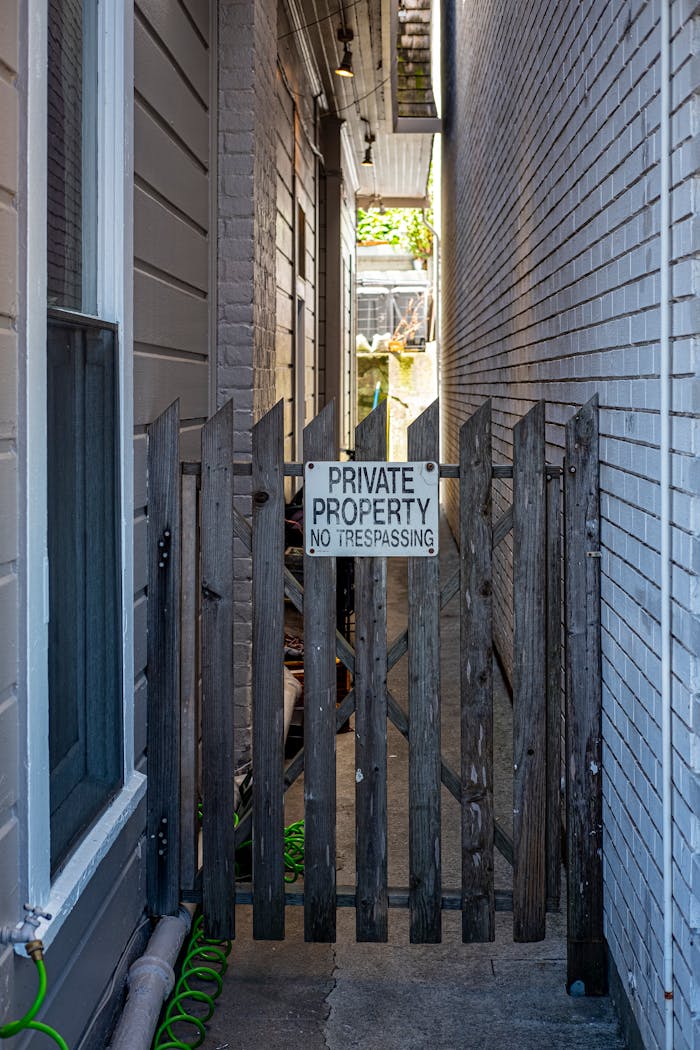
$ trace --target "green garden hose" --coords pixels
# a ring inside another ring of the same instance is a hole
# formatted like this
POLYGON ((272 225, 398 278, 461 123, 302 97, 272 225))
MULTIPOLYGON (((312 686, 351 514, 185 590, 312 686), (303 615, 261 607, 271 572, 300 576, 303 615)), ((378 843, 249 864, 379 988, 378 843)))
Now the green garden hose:
POLYGON ((304 871, 304 821, 300 820, 285 827, 284 840, 285 882, 294 883, 304 871))
MULTIPOLYGON (((205 938, 203 928, 203 918, 199 915, 194 924, 178 981, 166 1007, 165 1016, 154 1037, 153 1050, 194 1050, 202 1045, 206 1036, 206 1024, 213 1015, 217 999, 221 992, 228 959, 232 946, 230 941, 218 941, 205 938)), ((304 871, 304 821, 300 820, 286 827, 284 833, 285 882, 295 882, 304 871)), ((237 855, 252 850, 252 842, 248 840, 237 848, 237 855)), ((237 878, 240 869, 237 862, 237 878)))
POLYGON ((205 1023, 213 1016, 216 1001, 223 987, 223 977, 227 968, 227 958, 231 951, 231 941, 208 940, 204 935, 203 920, 200 915, 194 924, 179 978, 166 1008, 165 1017, 154 1038, 153 1050, 192 1050, 202 1044, 206 1035, 205 1023))
POLYGON ((36 966, 39 984, 34 1002, 24 1016, 16 1021, 0 1026, 0 1039, 3 1040, 11 1038, 26 1030, 34 1030, 46 1035, 50 1038, 63 1050, 68 1050, 67 1043, 54 1029, 44 1023, 33 1020, 44 1002, 47 986, 47 979, 45 966, 42 955, 41 942, 35 941, 31 943, 31 955, 36 966))

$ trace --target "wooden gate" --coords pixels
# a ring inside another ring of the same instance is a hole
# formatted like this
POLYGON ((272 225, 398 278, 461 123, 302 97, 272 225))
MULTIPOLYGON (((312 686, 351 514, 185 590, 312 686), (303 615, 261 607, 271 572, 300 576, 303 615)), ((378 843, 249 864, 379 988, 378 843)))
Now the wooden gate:
MULTIPOLYGON (((154 914, 174 912, 182 899, 201 900, 208 932, 217 938, 234 936, 236 903, 252 903, 255 938, 282 939, 287 905, 303 905, 306 940, 335 941, 337 907, 355 907, 357 940, 386 941, 389 907, 409 908, 412 943, 439 942, 442 910, 461 910, 463 941, 486 942, 495 936, 495 911, 512 911, 516 941, 543 939, 546 911, 560 907, 562 714, 566 725, 569 984, 579 980, 592 995, 606 989, 602 921, 600 661, 597 402, 592 400, 567 425, 565 466, 546 464, 544 403, 537 404, 513 429, 513 465, 491 463, 491 402, 486 403, 459 430, 459 463, 440 465, 440 475, 459 485, 459 569, 440 589, 437 559, 410 558, 408 627, 389 642, 386 627, 386 559, 370 557, 355 559, 355 645, 337 630, 335 559, 303 556, 303 587, 284 565, 284 477, 302 475, 303 464, 284 464, 281 401, 254 427, 252 464, 233 462, 233 404, 227 403, 202 429, 202 464, 179 463, 177 402, 149 428, 149 901, 154 914), (513 838, 495 820, 493 798, 493 550, 513 531, 513 838), (253 555, 253 804, 233 822, 234 542, 253 555), (389 887, 387 877, 387 721, 408 740, 409 886, 389 887), (461 764, 454 770, 442 755, 440 736, 440 609, 457 595, 460 607, 461 764), (356 813, 356 884, 337 886, 335 733, 355 713, 356 813), (304 747, 285 765, 283 736, 284 598, 304 615, 304 747), (284 882, 283 817, 285 791, 304 773, 305 863, 303 890, 288 888, 284 882), (461 806, 462 885, 443 886, 441 870, 441 783, 461 806), (392 696, 387 673, 405 655, 409 662, 408 711, 392 696), (235 884, 235 847, 253 836, 253 884, 235 884), (492 522, 492 481, 512 477, 512 507, 492 522), (234 476, 252 476, 252 525, 237 512, 234 476), (512 865, 512 885, 494 886, 494 849, 512 865), (336 657, 353 677, 350 692, 336 704, 336 657), (562 605, 562 563, 568 602, 562 605)), ((334 407, 330 404, 304 429, 304 461, 338 460, 334 407)), ((439 418, 437 401, 408 428, 408 460, 438 460, 439 418)), ((356 430, 356 459, 386 460, 386 404, 381 404, 356 430)))

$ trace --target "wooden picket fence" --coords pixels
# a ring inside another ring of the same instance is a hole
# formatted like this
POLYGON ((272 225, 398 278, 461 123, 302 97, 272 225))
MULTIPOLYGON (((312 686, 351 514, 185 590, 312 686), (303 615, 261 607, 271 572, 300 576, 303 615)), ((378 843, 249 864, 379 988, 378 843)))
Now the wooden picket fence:
MULTIPOLYGON (((564 467, 546 464, 544 403, 537 404, 513 429, 513 466, 491 462, 491 409, 488 401, 461 427, 458 463, 440 465, 441 476, 460 480, 460 568, 440 589, 437 559, 410 558, 408 627, 388 644, 386 626, 386 560, 360 557, 355 562, 355 646, 336 630, 335 559, 304 556, 303 587, 284 565, 284 477, 302 475, 303 464, 284 464, 281 401, 254 426, 252 464, 233 461, 233 405, 229 402, 203 427, 201 465, 179 462, 179 411, 177 402, 149 427, 149 731, 148 874, 150 907, 154 914, 173 913, 182 899, 201 900, 209 936, 234 936, 236 903, 252 903, 255 938, 283 938, 287 905, 303 905, 306 940, 335 941, 337 907, 355 907, 357 940, 386 941, 389 907, 408 907, 412 943, 439 942, 443 909, 461 910, 463 941, 493 940, 496 911, 512 911, 516 941, 543 939, 546 911, 559 908, 561 849, 562 622, 565 633, 569 981, 582 980, 588 993, 603 990, 606 981, 602 924, 599 530, 597 403, 593 400, 567 423, 564 467), (514 783, 512 839, 493 816, 492 553, 513 530, 514 645, 513 684, 514 783), (253 804, 234 829, 233 728, 234 536, 253 554, 253 804), (356 767, 366 772, 356 785, 356 885, 336 885, 336 808, 335 733, 355 713, 356 767), (389 887, 387 877, 387 722, 408 739, 409 887, 389 887), (440 609, 457 595, 460 605, 461 764, 454 770, 442 756, 440 738, 440 609), (285 766, 283 734, 284 598, 304 615, 304 748, 285 766), (305 800, 305 869, 302 890, 285 886, 283 850, 284 795, 303 771, 305 800), (461 806, 462 878, 459 888, 443 887, 440 860, 442 784, 461 806), (387 687, 387 673, 406 654, 409 661, 409 711, 403 709, 387 687), (492 479, 513 478, 513 504, 500 520, 492 522, 492 479), (235 847, 253 836, 253 884, 235 884, 235 847), (234 475, 252 475, 252 524, 234 506, 234 475), (512 864, 512 887, 496 890, 493 875, 495 848, 512 864), (336 706, 336 656, 352 674, 352 689, 336 706), (562 562, 567 600, 562 609, 562 562)), ((334 407, 331 403, 304 430, 304 461, 338 460, 334 407)), ((437 401, 408 428, 408 460, 438 460, 439 413, 437 401)), ((386 406, 382 403, 356 430, 356 459, 386 460, 386 406)))

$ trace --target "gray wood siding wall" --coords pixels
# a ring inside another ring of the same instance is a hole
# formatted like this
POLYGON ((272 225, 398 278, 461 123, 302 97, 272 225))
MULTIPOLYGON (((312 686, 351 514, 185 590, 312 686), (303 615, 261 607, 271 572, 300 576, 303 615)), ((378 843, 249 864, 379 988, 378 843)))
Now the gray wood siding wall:
MULTIPOLYGON (((134 506, 134 585, 135 757, 138 768, 145 768, 146 720, 146 530, 147 496, 145 427, 176 397, 181 398, 182 455, 196 456, 199 445, 199 427, 209 412, 209 206, 210 81, 209 0, 183 0, 175 5, 143 0, 135 6, 134 31, 134 506)), ((148 929, 138 929, 145 908, 144 834, 146 815, 143 803, 90 882, 48 957, 54 976, 45 1014, 76 1050, 104 1045, 117 999, 95 1018, 91 1016, 113 976, 118 997, 129 959, 124 954, 127 943, 131 957, 142 948, 148 929), (100 929, 110 929, 109 946, 92 933, 100 929)), ((26 1001, 30 990, 23 986, 20 990, 26 1001)))
MULTIPOLYGON (((144 0, 136 5, 134 23, 134 509, 134 587, 135 753, 137 768, 145 768, 147 674, 146 669, 146 530, 147 496, 145 427, 177 396, 181 402, 183 456, 197 455, 200 425, 209 411, 209 178, 210 102, 209 0, 184 0, 176 5, 144 0)), ((103 1045, 119 999, 94 1018, 93 1013, 113 977, 118 998, 129 959, 123 955, 128 943, 130 957, 142 950, 148 928, 139 929, 145 906, 145 807, 143 803, 98 869, 47 957, 53 975, 45 1015, 76 1050, 103 1045), (108 928, 109 944, 92 932, 108 928)), ((23 967, 16 997, 28 1001, 27 972, 23 967)))
MULTIPOLYGON (((208 412, 209 59, 207 41, 209 21, 208 0, 183 0, 178 5, 139 4, 135 21, 136 94, 135 99, 135 343, 134 366, 135 414, 135 618, 137 698, 145 698, 145 521, 146 495, 144 426, 175 396, 182 398, 186 454, 191 454, 198 423, 208 412)), ((19 618, 17 566, 22 564, 18 537, 21 525, 17 487, 17 454, 23 452, 22 429, 18 416, 18 334, 23 328, 18 290, 18 170, 20 127, 27 115, 16 88, 17 73, 26 81, 26 27, 18 33, 18 0, 10 0, 0 8, 0 294, 0 887, 0 924, 17 922, 24 897, 20 839, 18 754, 22 719, 18 710, 18 652, 19 618)), ((91 878, 55 943, 48 949, 49 992, 42 1014, 78 1050, 104 1045, 129 962, 143 947, 148 927, 141 927, 145 896, 145 871, 142 859, 146 807, 142 805, 91 878), (97 1016, 94 1012, 112 981, 117 994, 97 1016)), ((6 949, 0 951, 0 1023, 21 1013, 34 996, 36 975, 30 963, 6 949)), ((137 722, 136 752, 139 756, 145 747, 143 702, 137 722)), ((40 1046, 43 1036, 16 1038, 17 1050, 40 1046)))
MULTIPOLYGON (((128 966, 144 950, 150 927, 143 914, 146 886, 145 853, 145 800, 87 884, 59 936, 45 954, 49 980, 47 997, 40 1018, 59 1031, 72 1050, 89 1050, 107 1045, 107 1035, 121 1006, 128 966), (105 1003, 102 997, 113 981, 112 993, 105 1003)), ((14 1000, 7 1013, 8 1019, 20 1016, 36 993, 36 972, 28 960, 15 955, 14 1000)), ((42 1050, 47 1037, 36 1034, 32 1037, 15 1037, 13 1050, 42 1050)))
POLYGON ((292 459, 299 453, 295 434, 300 418, 305 422, 314 416, 317 392, 316 357, 316 194, 317 183, 316 160, 308 137, 317 148, 312 93, 296 49, 284 6, 280 3, 278 10, 279 61, 285 73, 278 71, 276 256, 276 398, 284 398, 285 458, 292 459), (304 337, 299 361, 295 349, 297 301, 302 298, 304 337), (300 259, 298 239, 298 207, 304 211, 306 229, 304 259, 300 259), (296 372, 300 367, 303 371, 304 407, 296 405, 296 391, 299 384, 296 372), (285 79, 294 95, 290 95, 285 79), (298 279, 303 271, 305 280, 298 279))
MULTIPOLYGON (((11 0, 0 7, 0 140, 4 144, 0 154, 0 772, 0 924, 15 924, 20 913, 21 904, 19 878, 19 829, 16 809, 19 796, 18 748, 19 744, 18 691, 18 631, 19 625, 17 561, 19 556, 18 533, 17 451, 18 413, 18 344, 16 331, 18 308, 18 235, 17 204, 19 145, 19 103, 16 80, 19 64, 18 29, 18 0, 11 0)), ((11 949, 0 948, 0 1004, 13 1003, 13 966, 11 949)), ((0 1024, 3 1019, 4 1005, 0 1010, 0 1024)))
POLYGON ((139 0, 135 7, 134 40, 135 89, 134 108, 134 402, 135 450, 134 497, 135 512, 134 537, 136 739, 137 762, 145 747, 146 653, 146 521, 145 428, 176 396, 180 398, 183 455, 198 458, 199 428, 209 411, 210 290, 210 187, 211 93, 209 0, 185 0, 176 4, 163 4, 153 0, 139 0))

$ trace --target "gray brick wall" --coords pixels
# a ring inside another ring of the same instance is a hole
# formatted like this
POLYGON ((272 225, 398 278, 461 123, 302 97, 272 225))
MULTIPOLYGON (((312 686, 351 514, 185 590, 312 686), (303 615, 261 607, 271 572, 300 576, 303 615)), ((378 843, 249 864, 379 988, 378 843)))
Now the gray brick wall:
MULTIPOLYGON (((276 106, 277 0, 241 3, 236 0, 223 0, 219 6, 218 288, 218 317, 217 404, 234 399, 235 453, 238 459, 250 458, 252 423, 275 402, 275 247, 276 179, 275 129, 270 117, 276 106)), ((236 601, 235 606, 235 657, 238 670, 235 703, 237 764, 248 762, 250 749, 251 599, 252 594, 250 559, 237 541, 235 552, 236 601)), ((239 477, 236 481, 237 509, 250 516, 250 482, 239 477)))
MULTIPOLYGON (((306 137, 314 134, 315 114, 311 90, 283 8, 274 0, 257 3, 222 3, 219 7, 219 119, 218 258, 219 262, 217 404, 234 398, 236 457, 243 460, 251 455, 251 426, 280 398, 285 399, 285 457, 295 457, 295 368, 305 368, 306 418, 312 415, 317 383, 313 368, 316 352, 316 290, 314 285, 316 233, 316 163, 306 137), (294 318, 300 287, 296 280, 296 204, 303 208, 306 219, 306 283, 303 287, 305 336, 304 352, 297 361, 294 346, 294 318)), ((235 608, 234 646, 237 674, 235 725, 239 766, 250 758, 251 620, 251 563, 246 551, 237 544, 235 562, 237 597, 235 608)), ((236 508, 250 517, 250 483, 239 477, 236 481, 236 508)))
MULTIPOLYGON (((564 421, 596 391, 601 402, 602 594, 605 809, 605 919, 608 942, 647 1048, 663 1044, 661 809, 660 789, 659 464, 659 7, 645 0, 522 0, 465 5, 448 1, 445 6, 445 112, 443 210, 457 220, 444 224, 444 318, 442 376, 445 460, 455 460, 457 426, 489 395, 494 402, 494 458, 505 462, 512 457, 512 424, 540 398, 546 399, 548 455, 553 463, 561 460, 564 421)), ((698 793, 700 706, 698 702, 699 451, 695 176, 699 165, 694 122, 700 74, 696 56, 699 8, 689 0, 673 3, 673 418, 672 422, 673 520, 674 946, 676 1048, 700 1048, 700 968, 694 941, 699 920, 698 793)), ((497 640, 508 662, 513 640, 507 547, 499 565, 497 640)), ((505 485, 496 493, 495 514, 510 499, 505 485)))

